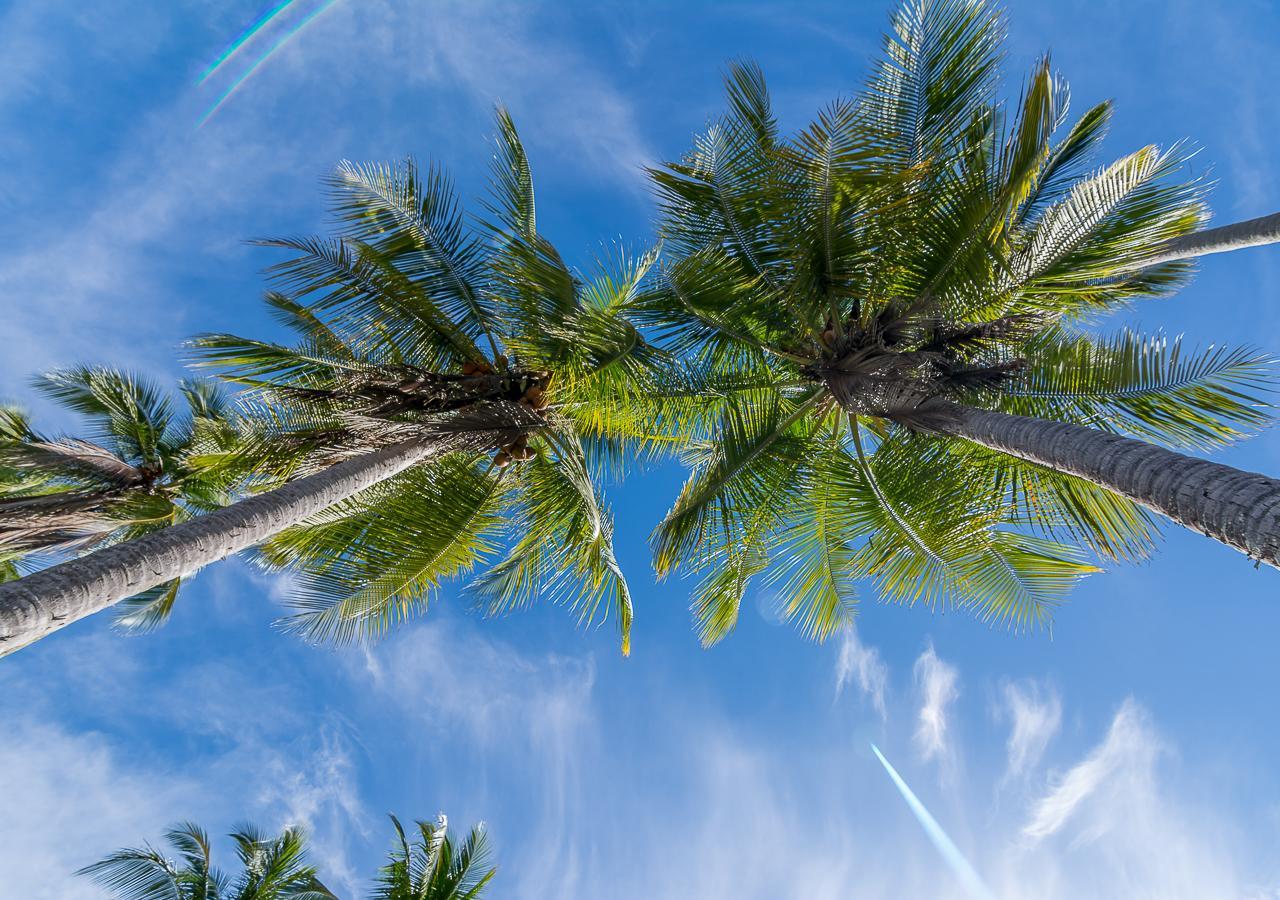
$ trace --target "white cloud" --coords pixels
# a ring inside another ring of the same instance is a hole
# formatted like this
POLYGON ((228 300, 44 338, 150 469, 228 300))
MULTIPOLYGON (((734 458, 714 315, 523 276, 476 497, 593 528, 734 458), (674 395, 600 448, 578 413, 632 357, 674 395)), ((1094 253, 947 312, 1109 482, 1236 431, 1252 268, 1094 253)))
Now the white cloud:
POLYGON ((1023 830, 1025 836, 1034 841, 1048 837, 1060 831, 1081 806, 1109 780, 1119 775, 1134 779, 1148 778, 1159 746, 1146 721, 1145 713, 1129 698, 1114 717, 1105 740, 1082 761, 1066 772, 1037 804, 1031 819, 1023 830))
POLYGON ((1032 680, 1018 682, 1005 682, 1001 688, 1003 706, 1000 712, 1001 718, 1007 718, 1010 724, 1010 732, 1007 742, 1007 764, 1004 780, 1017 779, 1038 765, 1049 744, 1060 728, 1062 711, 1060 697, 1052 688, 1045 688, 1032 680))
POLYGON ((1274 896, 1280 881, 1274 861, 1271 835, 1240 818, 1225 801, 1227 782, 1221 775, 1207 779, 1201 766, 1185 770, 1176 765, 1176 753, 1156 729, 1148 713, 1132 699, 1127 699, 1115 714, 1104 739, 1066 772, 1053 779, 1046 793, 1032 803, 1021 831, 1021 846, 1004 856, 1005 897, 1146 897, 1173 900, 1274 896))
POLYGON ((515 896, 574 896, 583 865, 575 825, 586 822, 597 808, 585 793, 592 774, 608 766, 598 747, 593 696, 596 670, 594 660, 553 654, 529 655, 488 638, 469 625, 436 620, 412 629, 365 657, 364 675, 372 681, 380 701, 391 707, 412 729, 413 739, 428 742, 454 741, 470 761, 464 783, 483 786, 480 796, 465 797, 470 808, 515 802, 527 804, 533 819, 505 834, 520 845, 504 851, 517 862, 504 866, 504 882, 515 896))
POLYGON ((119 752, 107 739, 94 733, 74 734, 59 725, 37 719, 6 718, 0 737, 0 795, 3 799, 3 840, 0 844, 0 877, 4 896, 29 900, 74 900, 107 897, 86 878, 74 878, 71 873, 124 844, 136 846, 149 837, 154 839, 164 826, 189 814, 188 802, 198 795, 198 786, 187 776, 154 771, 119 752))
POLYGON ((837 656, 835 694, 837 699, 841 696, 846 685, 855 683, 862 694, 870 700, 882 719, 886 718, 885 696, 888 678, 888 669, 877 648, 862 644, 855 626, 850 625, 842 633, 837 656))
MULTIPOLYGON (((6 665, 0 676, 0 809, 0 895, 26 898, 107 897, 74 871, 119 847, 160 843, 166 827, 187 819, 203 825, 215 839, 245 820, 272 832, 292 823, 305 825, 311 837, 311 860, 323 867, 325 880, 349 893, 364 885, 371 874, 352 863, 349 850, 371 832, 360 802, 351 728, 340 715, 308 706, 301 691, 306 685, 296 668, 275 659, 222 659, 193 647, 175 667, 157 646, 183 625, 174 623, 158 636, 128 638, 100 631, 61 634, 6 665)), ((250 581, 238 582, 243 598, 250 581)))
POLYGON ((387 49, 398 57, 408 53, 421 64, 425 54, 429 75, 436 81, 462 83, 484 110, 499 100, 509 106, 530 147, 552 149, 570 166, 617 182, 640 194, 646 189, 642 167, 657 158, 639 128, 630 100, 613 82, 614 73, 591 53, 592 48, 576 45, 549 7, 500 0, 432 3, 428 5, 388 2, 377 15, 387 49))
MULTIPOLYGON (((193 303, 192 284, 212 293, 236 291, 231 308, 245 309, 255 303, 259 257, 251 256, 240 242, 273 229, 307 229, 321 204, 316 177, 345 156, 374 152, 387 159, 410 153, 467 160, 459 176, 478 181, 485 171, 483 150, 492 104, 501 98, 513 108, 537 162, 545 156, 568 177, 587 171, 631 197, 642 189, 640 165, 653 159, 628 102, 590 47, 577 46, 524 4, 378 2, 339 5, 275 57, 204 129, 193 128, 217 84, 198 90, 157 90, 150 105, 139 105, 137 91, 121 91, 119 79, 186 83, 193 74, 146 51, 167 43, 167 31, 210 35, 210 51, 237 27, 218 4, 184 3, 140 21, 115 0, 103 15, 48 11, 46 0, 21 0, 0 19, 0 47, 19 47, 0 66, 14 77, 0 87, 0 116, 17 119, 36 91, 57 89, 35 75, 68 58, 88 68, 74 76, 96 78, 85 90, 102 105, 120 109, 108 125, 84 126, 74 104, 41 140, 105 145, 69 171, 36 172, 6 204, 8 217, 25 225, 0 253, 0 294, 7 299, 0 334, 9 351, 0 360, 0 396, 11 399, 32 372, 76 362, 112 362, 159 374, 176 373, 179 343, 194 332, 233 325, 222 299, 206 310, 193 303), (416 103, 434 111, 420 118, 401 114, 416 103)), ((13 138, 24 130, 11 127, 0 144, 0 158, 12 171, 39 160, 43 148, 13 138)))
POLYGON ((930 643, 914 664, 914 677, 921 699, 915 735, 915 744, 922 758, 927 760, 943 758, 948 752, 948 710, 959 694, 959 677, 956 669, 939 658, 930 643))

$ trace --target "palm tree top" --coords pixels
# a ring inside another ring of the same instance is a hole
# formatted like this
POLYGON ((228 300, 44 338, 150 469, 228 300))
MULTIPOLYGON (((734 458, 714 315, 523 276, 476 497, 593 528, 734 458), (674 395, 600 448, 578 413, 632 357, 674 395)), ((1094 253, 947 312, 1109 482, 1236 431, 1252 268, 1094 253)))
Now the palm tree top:
MULTIPOLYGON (((107 889, 116 900, 335 900, 336 896, 319 878, 317 867, 308 862, 307 836, 301 828, 289 827, 273 838, 252 825, 239 826, 231 835, 239 866, 234 874, 215 867, 208 833, 192 822, 182 822, 170 828, 164 836, 172 854, 148 845, 119 850, 79 871, 107 889)), ((390 816, 396 836, 369 894, 378 900, 478 900, 497 872, 483 826, 475 826, 459 838, 451 836, 444 814, 434 822, 416 821, 411 837, 397 817, 390 816)))
POLYGON ((317 869, 306 862, 306 836, 301 828, 287 828, 275 837, 268 837, 252 825, 243 825, 230 834, 240 866, 236 875, 228 875, 213 865, 211 845, 207 833, 193 822, 183 822, 166 831, 165 839, 177 856, 173 858, 152 846, 119 850, 77 872, 91 877, 120 900, 336 900, 336 895, 329 891, 317 877, 317 869))
POLYGON ((762 577, 783 597, 784 611, 814 637, 830 635, 853 615, 856 582, 867 579, 886 600, 970 606, 989 618, 1022 626, 1042 623, 1076 579, 1096 569, 1087 557, 1139 558, 1150 550, 1155 524, 1141 506, 1087 480, 944 435, 960 408, 993 410, 1085 425, 1174 446, 1209 450, 1270 422, 1271 357, 1248 348, 1194 351, 1159 333, 1097 334, 1092 324, 1104 314, 1176 289, 1191 273, 1185 260, 1146 265, 1154 251, 1205 220, 1204 182, 1177 178, 1187 152, 1146 147, 1100 168, 1093 162, 1112 113, 1106 102, 1069 121, 1069 91, 1046 57, 1035 65, 1015 103, 998 98, 1003 19, 989 4, 967 0, 910 0, 895 14, 881 59, 860 96, 836 100, 794 137, 780 134, 762 72, 753 63, 735 63, 726 77, 728 107, 681 160, 650 170, 661 208, 663 270, 643 299, 644 318, 688 364, 685 379, 715 397, 691 418, 693 475, 653 539, 660 574, 682 567, 703 574, 693 598, 704 641, 718 641, 732 626, 747 587, 762 577))
POLYGON ((644 436, 621 387, 644 380, 664 358, 633 325, 633 308, 655 256, 621 254, 588 276, 569 267, 536 227, 532 177, 523 147, 507 112, 499 109, 497 150, 486 218, 467 219, 444 173, 407 161, 397 166, 342 164, 328 181, 339 230, 334 237, 261 241, 291 254, 269 270, 278 289, 266 295, 273 314, 298 336, 291 346, 218 333, 195 340, 200 360, 247 388, 245 408, 251 435, 228 462, 263 489, 348 458, 424 435, 450 435, 457 447, 282 533, 263 548, 260 557, 271 567, 291 567, 301 574, 293 627, 318 641, 378 636, 395 622, 420 610, 442 580, 479 568, 468 589, 492 613, 547 597, 570 606, 585 624, 613 616, 628 648, 631 598, 612 551, 612 519, 595 483, 597 470, 644 436))
MULTIPOLYGON (((180 381, 177 392, 182 404, 156 384, 140 375, 107 367, 83 366, 50 372, 33 380, 38 392, 81 417, 87 427, 82 437, 50 437, 39 432, 24 413, 15 407, 0 409, 0 581, 15 578, 48 558, 121 542, 214 509, 227 501, 235 480, 198 464, 201 456, 231 451, 236 439, 228 397, 212 382, 196 379, 180 381)), ((131 630, 148 630, 161 624, 171 612, 180 583, 176 580, 123 602, 116 623, 131 630)))

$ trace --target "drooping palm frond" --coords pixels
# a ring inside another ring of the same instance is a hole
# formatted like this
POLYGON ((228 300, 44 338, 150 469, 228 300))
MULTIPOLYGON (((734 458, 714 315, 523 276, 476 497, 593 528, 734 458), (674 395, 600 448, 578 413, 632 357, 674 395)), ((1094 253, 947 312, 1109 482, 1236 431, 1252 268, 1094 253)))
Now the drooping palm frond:
POLYGON ((300 588, 292 602, 295 611, 286 625, 310 640, 340 642, 379 637, 395 624, 421 612, 442 580, 469 571, 496 552, 504 490, 498 473, 470 459, 460 458, 417 467, 392 481, 332 508, 286 531, 263 548, 263 558, 272 565, 299 569, 300 588))
POLYGON ((1200 353, 1185 351, 1181 337, 1170 340, 1159 333, 1149 336, 1126 330, 1106 339, 1049 336, 1030 345, 1026 352, 1028 365, 1021 380, 1002 389, 997 402, 1009 412, 1075 422, 1134 435, 1170 445, 1209 449, 1231 442, 1260 429, 1270 421, 1272 405, 1264 400, 1270 392, 1274 358, 1249 348, 1210 347, 1200 353))

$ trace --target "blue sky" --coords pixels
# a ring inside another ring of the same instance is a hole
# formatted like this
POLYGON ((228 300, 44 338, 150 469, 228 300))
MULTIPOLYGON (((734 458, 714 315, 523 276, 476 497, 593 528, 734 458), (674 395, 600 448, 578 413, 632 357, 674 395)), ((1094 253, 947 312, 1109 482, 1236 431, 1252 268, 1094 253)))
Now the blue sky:
MULTIPOLYGON (((613 491, 620 556, 637 594, 633 656, 619 658, 611 629, 582 633, 554 607, 483 621, 446 589, 425 618, 370 651, 312 649, 270 628, 285 586, 232 561, 200 574, 168 629, 148 638, 119 638, 101 621, 86 621, 0 664, 0 898, 101 897, 69 872, 119 845, 157 839, 167 823, 190 817, 221 833, 241 820, 308 825, 327 881, 354 896, 377 865, 389 834, 384 813, 488 823, 501 866, 493 897, 966 898, 868 747, 875 740, 998 897, 1280 898, 1280 775, 1276 772, 1277 578, 1204 539, 1170 529, 1157 559, 1090 579, 1058 614, 1052 635, 1015 636, 959 616, 864 602, 857 632, 815 646, 775 622, 767 594, 753 595, 734 635, 710 652, 699 649, 689 621, 686 584, 651 580, 645 537, 675 495, 680 473, 660 467, 613 491)), ((651 210, 640 166, 679 154, 719 105, 724 62, 747 55, 763 64, 786 127, 859 85, 888 13, 888 3, 532 3, 341 0, 261 69, 202 129, 194 126, 228 83, 226 73, 197 88, 199 72, 267 5, 261 0, 6 0, 0 17, 0 393, 33 403, 23 380, 41 368, 84 360, 128 365, 166 378, 180 373, 179 341, 200 330, 274 333, 258 302, 268 252, 245 246, 245 237, 312 232, 324 226, 319 177, 340 159, 391 160, 410 153, 446 164, 468 197, 482 191, 493 102, 509 105, 529 146, 539 190, 539 224, 571 258, 586 262, 612 240, 637 248, 651 240, 651 210)), ((1213 203, 1219 222, 1280 210, 1278 8, 1264 0, 1021 3, 1010 3, 1009 87, 1047 50, 1072 84, 1076 109, 1115 98, 1111 153, 1188 138, 1219 182, 1213 203)), ((1280 251, 1214 257, 1179 297, 1139 307, 1131 317, 1146 326, 1279 352, 1280 251)), ((1223 455, 1238 466, 1280 472, 1280 434, 1273 432, 1223 455)))

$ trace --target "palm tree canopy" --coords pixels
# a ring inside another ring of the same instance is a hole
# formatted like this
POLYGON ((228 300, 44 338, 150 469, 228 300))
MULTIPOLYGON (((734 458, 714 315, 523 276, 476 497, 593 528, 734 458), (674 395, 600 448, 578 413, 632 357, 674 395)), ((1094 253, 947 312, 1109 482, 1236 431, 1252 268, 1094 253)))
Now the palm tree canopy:
MULTIPOLYGON (((199 465, 200 458, 230 451, 238 440, 226 396, 211 382, 190 379, 178 385, 181 404, 155 384, 138 375, 104 367, 80 367, 52 372, 33 382, 43 395, 83 417, 88 427, 84 437, 51 437, 38 433, 25 414, 15 408, 0 408, 0 581, 14 579, 53 556, 118 543, 162 528, 226 504, 234 485, 234 476, 199 465)), ((163 623, 172 610, 180 584, 176 580, 123 602, 115 622, 133 630, 149 630, 163 623)))
MULTIPOLYGON (((307 862, 307 838, 302 828, 289 827, 273 838, 250 824, 239 827, 230 835, 240 867, 233 875, 214 867, 208 834, 195 823, 184 822, 170 828, 164 836, 173 855, 150 846, 119 850, 79 871, 107 889, 116 900, 335 900, 336 896, 318 879, 316 867, 307 862)), ((436 822, 416 821, 412 839, 395 815, 391 815, 396 837, 384 866, 379 871, 369 895, 377 900, 478 900, 496 873, 483 826, 472 827, 459 841, 449 836, 447 818, 441 814, 436 822)))
POLYGON ((1004 23, 988 4, 971 0, 910 0, 895 14, 882 57, 861 95, 835 101, 794 137, 780 135, 761 71, 749 62, 733 65, 727 76, 728 108, 684 158, 651 171, 660 202, 666 263, 642 307, 687 365, 686 383, 702 385, 708 399, 689 421, 693 473, 653 540, 660 574, 682 567, 703 574, 693 599, 704 642, 719 640, 733 625, 747 585, 760 576, 783 597, 783 611, 813 637, 828 636, 853 614, 856 582, 865 578, 887 600, 961 605, 1019 627, 1040 623, 1078 578, 1097 569, 1089 558, 1132 559, 1150 552, 1155 524, 1139 505, 1085 480, 939 434, 954 403, 1075 423, 1202 451, 1236 439, 1266 424, 1270 357, 1249 349, 1192 350, 1176 339, 1129 330, 1103 337, 1089 326, 1103 314, 1176 289, 1191 272, 1186 261, 1142 266, 1154 248, 1191 231, 1205 218, 1204 184, 1175 177, 1188 153, 1147 147, 1101 167, 1092 162, 1112 113, 1105 102, 1070 120, 1067 87, 1045 58, 1033 68, 1016 103, 1000 102, 997 83, 1004 23))
POLYGON ((341 165, 328 183, 341 230, 335 237, 263 241, 291 254, 270 270, 278 288, 266 301, 298 340, 288 345, 219 334, 196 339, 200 359, 247 388, 246 407, 254 434, 227 461, 261 488, 431 430, 509 429, 502 446, 470 446, 439 456, 280 534, 261 550, 262 561, 300 574, 291 626, 311 639, 340 641, 380 635, 397 622, 421 610, 441 580, 480 568, 467 589, 494 613, 547 596, 570 607, 583 623, 615 618, 627 652, 632 603, 612 548, 612 520, 593 477, 602 462, 618 458, 624 446, 642 439, 638 411, 624 407, 622 386, 644 379, 663 359, 631 323, 631 312, 654 255, 616 256, 588 277, 570 268, 537 229, 529 163, 511 120, 502 110, 486 219, 466 219, 444 173, 408 161, 398 166, 341 165))
POLYGON ((277 837, 268 837, 252 826, 241 826, 231 836, 241 868, 233 877, 213 867, 209 837, 198 825, 189 822, 177 824, 165 834, 176 859, 150 846, 119 850, 76 873, 90 876, 120 900, 334 900, 335 896, 318 880, 315 867, 306 863, 306 837, 300 828, 287 828, 277 837))
POLYGON ((399 820, 393 814, 391 818, 397 839, 381 872, 372 896, 376 900, 471 900, 481 896, 497 869, 489 864, 490 851, 483 827, 474 827, 456 844, 449 836, 447 820, 442 814, 436 822, 416 821, 414 837, 410 840, 399 820))

